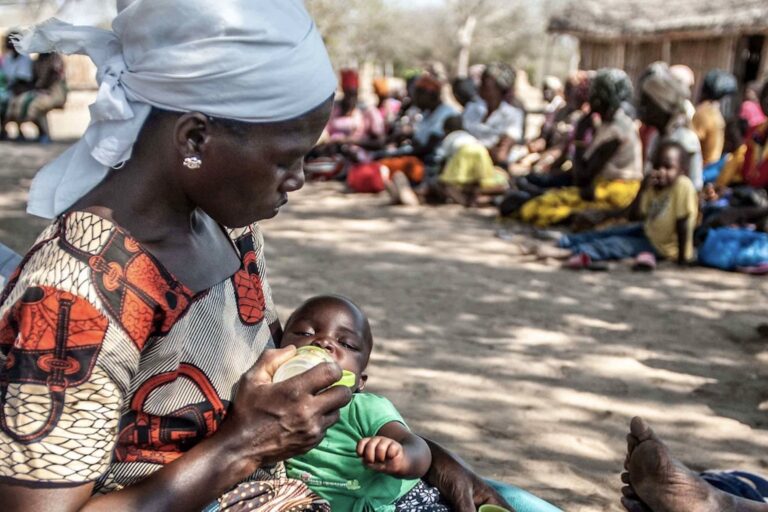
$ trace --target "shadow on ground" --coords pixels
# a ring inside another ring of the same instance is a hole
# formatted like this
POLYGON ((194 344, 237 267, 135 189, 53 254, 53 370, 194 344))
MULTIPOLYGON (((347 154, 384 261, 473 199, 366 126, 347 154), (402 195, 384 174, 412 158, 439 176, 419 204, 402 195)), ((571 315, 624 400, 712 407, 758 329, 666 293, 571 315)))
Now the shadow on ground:
MULTIPOLYGON (((574 273, 517 254, 512 245, 493 237, 493 212, 464 210, 458 207, 424 208, 390 208, 381 197, 347 196, 334 184, 308 185, 275 220, 264 223, 270 280, 282 319, 307 296, 331 292, 347 294, 362 305, 372 319, 376 344, 370 368, 370 390, 390 396, 415 430, 450 446, 487 475, 519 485, 571 511, 617 510, 626 426, 632 415, 641 414, 651 420, 681 458, 697 469, 739 467, 757 472, 768 468, 765 409, 768 350, 753 328, 765 320, 767 281, 708 270, 662 266, 654 275, 634 274, 622 266, 607 274, 574 273)), ((29 247, 46 222, 23 214, 28 184, 36 169, 66 146, 0 145, 0 240, 21 252, 29 247)))

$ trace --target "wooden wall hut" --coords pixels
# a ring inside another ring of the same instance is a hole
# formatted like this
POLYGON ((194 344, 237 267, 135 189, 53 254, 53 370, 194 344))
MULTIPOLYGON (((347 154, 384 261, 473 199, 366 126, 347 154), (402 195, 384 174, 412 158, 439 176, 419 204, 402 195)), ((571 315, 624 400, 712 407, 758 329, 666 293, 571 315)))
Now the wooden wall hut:
POLYGON ((616 67, 624 69, 635 80, 650 63, 660 60, 673 64, 684 64, 692 68, 698 82, 709 69, 718 68, 733 72, 742 84, 768 77, 768 0, 574 0, 562 10, 550 18, 549 29, 551 33, 572 35, 580 41, 580 69, 598 69, 602 67, 616 67))

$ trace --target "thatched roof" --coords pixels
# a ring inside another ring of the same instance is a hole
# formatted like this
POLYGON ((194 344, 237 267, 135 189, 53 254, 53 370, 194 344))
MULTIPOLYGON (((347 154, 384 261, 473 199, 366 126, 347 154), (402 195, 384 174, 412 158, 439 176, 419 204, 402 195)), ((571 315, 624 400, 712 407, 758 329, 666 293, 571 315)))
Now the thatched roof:
POLYGON ((768 32, 768 0, 572 0, 565 8, 550 18, 549 31, 559 33, 568 33, 579 36, 606 39, 648 37, 672 33, 687 33, 718 34, 760 32, 768 32))

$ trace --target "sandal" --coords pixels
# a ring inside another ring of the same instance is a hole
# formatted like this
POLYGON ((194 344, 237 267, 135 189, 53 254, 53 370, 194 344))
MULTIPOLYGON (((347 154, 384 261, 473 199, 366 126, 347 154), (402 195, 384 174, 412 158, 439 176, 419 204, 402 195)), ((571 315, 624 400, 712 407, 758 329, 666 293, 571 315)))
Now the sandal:
POLYGON ((563 267, 568 269, 575 270, 584 270, 590 267, 592 260, 590 256, 584 253, 578 253, 570 257, 563 265, 563 267))
POLYGON ((650 272, 655 270, 657 265, 657 261, 655 255, 650 252, 643 252, 637 255, 634 265, 633 264, 632 270, 637 271, 650 272))

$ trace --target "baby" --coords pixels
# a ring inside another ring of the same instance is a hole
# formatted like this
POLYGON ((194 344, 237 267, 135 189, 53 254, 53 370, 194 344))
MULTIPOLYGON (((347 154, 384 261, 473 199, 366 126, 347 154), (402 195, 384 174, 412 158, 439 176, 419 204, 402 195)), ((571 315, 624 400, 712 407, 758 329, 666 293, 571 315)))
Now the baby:
POLYGON ((325 349, 342 369, 354 373, 356 377, 353 400, 340 411, 340 420, 330 428, 321 444, 306 454, 287 461, 288 477, 303 481, 315 492, 330 503, 332 510, 379 510, 383 507, 397 511, 416 510, 441 512, 449 510, 440 500, 439 492, 422 481, 431 463, 431 453, 425 441, 411 432, 391 402, 381 396, 362 392, 367 382, 366 370, 373 345, 371 329, 367 318, 361 309, 348 299, 338 296, 318 296, 310 299, 300 306, 286 322, 282 345, 315 346, 325 349))

